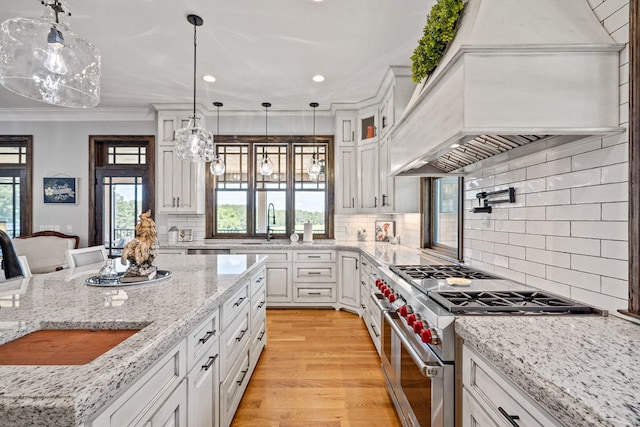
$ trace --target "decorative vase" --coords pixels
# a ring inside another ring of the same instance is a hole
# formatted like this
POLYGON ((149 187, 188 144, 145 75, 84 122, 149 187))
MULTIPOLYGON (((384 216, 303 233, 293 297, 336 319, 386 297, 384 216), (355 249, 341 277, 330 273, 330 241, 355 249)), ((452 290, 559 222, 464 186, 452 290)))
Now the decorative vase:
POLYGON ((372 138, 375 136, 375 127, 373 126, 367 126, 367 130, 366 137, 367 139, 372 138))

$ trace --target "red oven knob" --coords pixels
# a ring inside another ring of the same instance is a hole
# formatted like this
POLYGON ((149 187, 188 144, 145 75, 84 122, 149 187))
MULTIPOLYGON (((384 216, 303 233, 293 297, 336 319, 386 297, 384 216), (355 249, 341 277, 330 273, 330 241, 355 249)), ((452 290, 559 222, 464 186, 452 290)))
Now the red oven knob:
POLYGON ((407 314, 406 318, 407 320, 407 324, 411 327, 416 319, 416 315, 412 313, 408 314, 407 314))
POLYGON ((396 294, 392 294, 394 293, 390 294, 388 298, 391 303, 395 302, 396 298, 396 294))
POLYGON ((429 330, 427 327, 427 329, 423 329, 420 333, 421 338, 422 342, 429 344, 432 343, 433 337, 433 335, 430 328, 429 330))
POLYGON ((388 288, 384 285, 381 285, 380 290, 383 295, 387 289, 388 288))
POLYGON ((399 312, 400 316, 405 317, 407 317, 408 311, 408 306, 404 305, 399 308, 399 312))
POLYGON ((419 322, 417 321, 413 323, 413 327, 414 333, 419 334, 421 334, 422 329, 423 331, 423 326, 422 322, 419 322))
POLYGON ((385 288, 384 292, 384 296, 387 298, 389 297, 391 293, 391 289, 389 288, 385 288))
POLYGON ((381 285, 381 281, 380 279, 376 279, 375 281, 375 285, 379 290, 381 285))

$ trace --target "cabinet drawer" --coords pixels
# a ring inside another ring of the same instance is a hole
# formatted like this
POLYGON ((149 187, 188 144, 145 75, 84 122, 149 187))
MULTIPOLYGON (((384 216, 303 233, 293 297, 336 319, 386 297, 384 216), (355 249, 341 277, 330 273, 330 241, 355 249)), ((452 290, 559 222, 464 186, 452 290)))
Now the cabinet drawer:
POLYGON ((267 299, 266 292, 266 287, 263 286, 259 292, 255 294, 251 297, 251 310, 250 315, 252 328, 260 319, 264 319, 266 316, 266 303, 267 299))
POLYGON ((286 251, 278 252, 271 251, 265 250, 241 250, 237 249, 232 251, 232 253, 243 254, 251 254, 264 255, 268 256, 267 264, 274 262, 291 262, 291 252, 286 251))
POLYGON ((221 351, 222 356, 221 367, 222 373, 228 370, 249 341, 250 337, 250 327, 249 308, 247 304, 245 304, 245 308, 230 324, 224 331, 222 336, 221 351))
POLYGON ((266 318, 262 318, 262 320, 258 322, 252 330, 252 340, 250 346, 250 352, 251 366, 255 366, 260 355, 263 349, 266 344, 267 339, 266 330, 266 318))
POLYGON ((362 256, 361 260, 361 264, 362 272, 367 275, 371 274, 372 265, 372 261, 368 258, 364 256, 362 256))
POLYGON ((266 282, 266 268, 262 268, 259 273, 253 276, 250 282, 250 292, 252 296, 261 290, 265 288, 266 282))
POLYGON ((222 304, 221 327, 223 330, 227 330, 228 323, 238 316, 241 311, 249 304, 249 284, 247 282, 222 304))
POLYGON ((294 282, 335 282, 336 278, 336 265, 332 263, 321 263, 323 264, 311 265, 294 265, 294 282))
POLYGON ((319 286, 317 287, 301 287, 296 289, 295 301, 300 302, 335 302, 335 296, 333 287, 323 287, 319 286))
POLYGON ((463 347, 463 387, 469 392, 492 418, 508 425, 507 415, 519 417, 518 424, 524 427, 547 427, 560 425, 549 414, 518 387, 509 380, 505 378, 494 368, 478 355, 466 346, 463 347))
POLYGON ((229 426, 242 397, 244 391, 249 380, 250 362, 248 348, 238 358, 235 364, 230 368, 228 372, 223 371, 223 374, 227 374, 225 379, 220 385, 221 426, 225 427, 229 426))
POLYGON ((187 367, 187 371, 190 371, 198 359, 214 345, 220 335, 219 318, 219 311, 215 309, 215 312, 209 316, 203 321, 191 332, 187 338, 187 352, 188 356, 187 367))
POLYGON ((331 262, 335 261, 335 251, 298 251, 294 253, 294 262, 302 261, 307 262, 331 262))

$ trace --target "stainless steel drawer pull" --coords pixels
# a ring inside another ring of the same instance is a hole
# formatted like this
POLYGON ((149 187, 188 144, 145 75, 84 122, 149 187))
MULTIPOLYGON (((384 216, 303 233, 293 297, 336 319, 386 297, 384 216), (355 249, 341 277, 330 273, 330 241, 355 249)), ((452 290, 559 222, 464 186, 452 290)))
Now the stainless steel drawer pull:
POLYGON ((266 301, 261 301, 259 305, 258 304, 258 309, 262 308, 264 305, 266 301))
POLYGON ((214 355, 216 356, 210 356, 206 364, 201 366, 202 369, 206 371, 207 370, 212 367, 212 365, 216 362, 214 361, 218 358, 218 354, 214 355))
POLYGON ((311 271, 306 273, 309 275, 318 275, 322 274, 322 272, 316 271, 311 271))
POLYGON ((515 420, 520 420, 519 416, 515 415, 509 415, 502 407, 498 407, 499 412, 506 418, 513 427, 520 427, 518 423, 515 422, 515 420))
POLYGON ((379 336, 381 335, 377 332, 376 327, 374 323, 370 323, 370 325, 374 334, 376 337, 377 338, 381 337, 379 336))
POLYGON ((241 297, 239 300, 234 303, 234 307, 236 307, 240 305, 244 300, 245 299, 247 298, 245 297, 241 297))
POLYGON ((307 258, 312 259, 318 259, 322 257, 319 255, 307 255, 307 258))
POLYGON ((308 292, 308 295, 322 295, 322 293, 320 292, 308 292))
POLYGON ((203 344, 205 343, 212 337, 216 334, 216 330, 212 330, 214 331, 208 331, 203 337, 199 339, 199 342, 203 344))
POLYGON ((240 386, 241 386, 248 372, 248 369, 242 371, 242 377, 237 381, 237 385, 240 386))
POLYGON ((236 339, 238 342, 242 340, 243 336, 246 334, 247 330, 246 328, 245 330, 241 330, 239 335, 236 338, 236 339))
POLYGON ((266 331, 262 331, 258 338, 259 342, 260 340, 261 342, 264 337, 266 333, 266 331))
POLYGON ((261 277, 257 279, 256 282, 257 283, 261 283, 264 279, 265 278, 261 277))

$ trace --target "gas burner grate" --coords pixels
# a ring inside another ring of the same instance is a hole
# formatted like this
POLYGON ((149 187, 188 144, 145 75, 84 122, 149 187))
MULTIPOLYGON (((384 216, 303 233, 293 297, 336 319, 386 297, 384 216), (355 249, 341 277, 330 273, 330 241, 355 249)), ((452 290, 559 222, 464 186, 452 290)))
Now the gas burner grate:
POLYGON ((390 266, 391 270, 398 274, 402 277, 409 280, 413 279, 417 280, 428 279, 464 278, 475 280, 500 279, 490 274, 467 267, 459 265, 401 265, 397 266, 390 266))
POLYGON ((595 313, 592 307, 555 295, 539 291, 435 291, 430 293, 430 297, 451 312, 461 314, 496 314, 500 313, 523 314, 531 313, 548 314, 568 314, 595 313))

